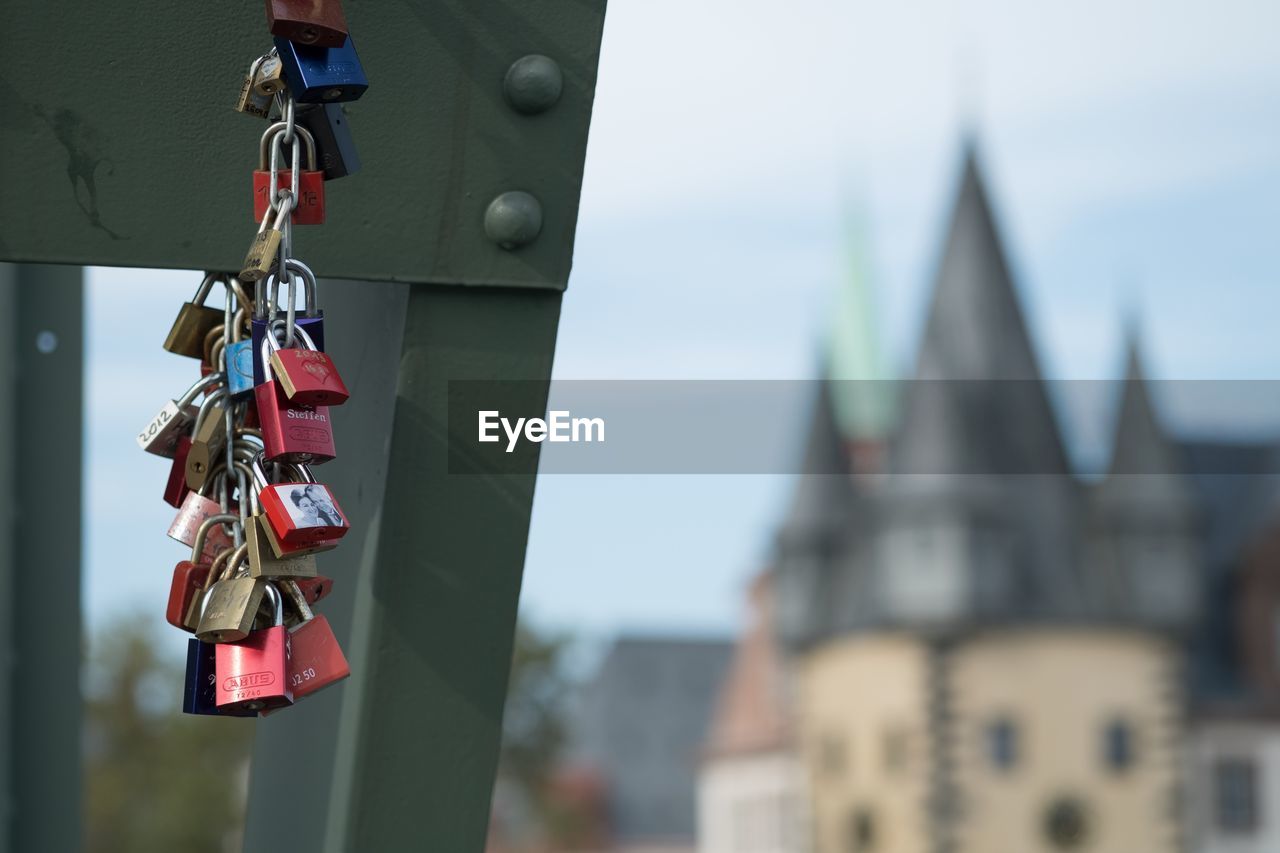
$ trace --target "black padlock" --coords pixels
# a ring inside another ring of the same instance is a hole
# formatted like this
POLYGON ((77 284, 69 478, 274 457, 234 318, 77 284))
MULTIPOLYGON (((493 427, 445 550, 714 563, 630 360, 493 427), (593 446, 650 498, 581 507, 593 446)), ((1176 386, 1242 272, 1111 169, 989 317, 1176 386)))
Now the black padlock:
POLYGON ((323 172, 325 181, 347 176, 359 171, 361 164, 344 109, 340 103, 328 103, 298 108, 295 122, 310 132, 315 144, 317 166, 323 172))

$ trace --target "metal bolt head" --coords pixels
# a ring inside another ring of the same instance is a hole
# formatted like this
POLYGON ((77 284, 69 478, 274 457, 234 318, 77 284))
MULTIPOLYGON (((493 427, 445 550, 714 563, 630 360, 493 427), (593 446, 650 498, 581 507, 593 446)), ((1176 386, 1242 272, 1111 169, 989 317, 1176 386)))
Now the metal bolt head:
POLYGON ((548 57, 534 54, 526 56, 513 63, 506 74, 503 85, 504 94, 509 104, 516 110, 525 114, 536 114, 547 110, 557 102, 561 95, 563 87, 563 77, 558 64, 548 57))
POLYGON ((535 197, 523 191, 509 191, 498 196, 489 204, 484 217, 484 227, 487 236, 504 249, 513 250, 528 244, 539 234, 542 224, 542 214, 541 205, 535 197))

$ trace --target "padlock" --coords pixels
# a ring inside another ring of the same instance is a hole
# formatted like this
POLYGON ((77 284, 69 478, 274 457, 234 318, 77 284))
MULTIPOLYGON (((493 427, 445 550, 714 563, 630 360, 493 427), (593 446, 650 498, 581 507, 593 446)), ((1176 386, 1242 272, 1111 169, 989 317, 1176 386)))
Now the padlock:
MULTIPOLYGON (((317 279, 309 266, 298 259, 290 257, 286 261, 287 278, 296 274, 302 281, 305 299, 303 313, 295 314, 294 325, 306 330, 318 350, 325 351, 323 310, 318 308, 317 279)), ((278 306, 278 301, 281 278, 279 270, 273 270, 262 285, 261 311, 254 314, 251 323, 254 353, 260 352, 272 306, 278 306), (267 299, 268 293, 273 298, 267 299)), ((254 358, 254 385, 262 384, 265 380, 261 359, 254 358)), ((287 318, 287 310, 276 310, 274 315, 278 318, 287 318)))
POLYGON ((326 618, 312 612, 304 595, 295 583, 284 585, 292 606, 301 618, 301 622, 289 628, 291 644, 291 660, 289 664, 289 682, 295 703, 350 676, 349 665, 326 618))
POLYGON ((285 399, 270 367, 268 342, 265 337, 259 357, 265 366, 265 382, 255 386, 255 399, 263 436, 265 461, 318 464, 331 460, 336 454, 329 410, 327 406, 307 407, 292 405, 285 399))
POLYGON ((254 351, 251 340, 243 338, 245 322, 245 308, 241 307, 233 316, 229 338, 224 350, 225 371, 228 385, 228 391, 233 400, 243 400, 251 397, 254 381, 253 371, 254 351))
POLYGON ((272 169, 277 173, 277 189, 293 189, 293 168, 297 167, 301 150, 305 150, 305 168, 300 171, 291 222, 296 225, 324 224, 325 218, 324 173, 318 169, 315 143, 309 131, 296 126, 290 168, 280 168, 280 150, 287 127, 286 121, 273 123, 264 133, 260 142, 259 168, 253 172, 253 200, 254 222, 261 221, 270 206, 272 169))
POLYGON ((264 217, 246 256, 239 278, 246 281, 256 281, 266 276, 275 261, 283 235, 282 230, 293 206, 293 198, 290 190, 281 190, 280 208, 274 212, 274 222, 270 208, 264 217))
POLYGON ((348 26, 339 0, 266 0, 266 11, 271 34, 304 45, 315 45, 327 47, 341 46, 348 36, 348 26))
POLYGON ((247 554, 247 546, 241 546, 230 559, 226 568, 207 590, 200 604, 201 611, 196 636, 206 642, 226 643, 242 640, 248 636, 264 593, 265 582, 238 572, 247 554))
POLYGON ((309 604, 315 604, 329 595, 333 587, 333 579, 327 576, 317 575, 316 577, 293 579, 309 604))
POLYGON ((281 558, 292 554, 313 553, 334 548, 349 529, 349 524, 328 487, 317 483, 305 465, 292 466, 299 480, 292 482, 270 483, 260 456, 252 462, 252 470, 265 528, 274 554, 281 558))
POLYGON ((263 593, 273 605, 274 615, 271 627, 254 631, 242 640, 219 643, 216 649, 217 707, 259 711, 286 706, 293 703, 293 691, 288 682, 290 651, 290 637, 284 625, 281 594, 273 585, 267 584, 263 593))
POLYGON ((264 57, 254 78, 253 87, 254 93, 260 96, 271 97, 285 89, 282 66, 278 56, 273 53, 264 57))
POLYGON ((339 102, 306 106, 297 110, 296 123, 310 132, 316 149, 316 162, 326 181, 338 179, 356 173, 362 166, 343 106, 339 102))
POLYGON ((300 44, 278 36, 273 40, 283 65, 284 74, 291 95, 297 103, 317 103, 350 101, 358 99, 368 87, 368 81, 355 49, 353 41, 349 35, 340 46, 328 47, 300 44))
POLYGON ((208 585, 208 579, 214 560, 207 557, 206 544, 211 530, 220 529, 221 524, 236 524, 240 522, 239 516, 229 513, 217 513, 206 518, 199 527, 193 542, 190 559, 181 561, 176 565, 172 579, 170 593, 166 609, 166 620, 175 627, 190 631, 195 627, 192 618, 192 603, 208 585))
POLYGON ((277 320, 272 323, 271 332, 263 338, 270 355, 269 360, 274 374, 282 392, 291 404, 307 406, 338 406, 349 400, 349 392, 330 356, 317 350, 308 332, 295 325, 295 346, 281 349, 277 340, 277 330, 283 331, 287 320, 277 320), (302 346, 296 346, 300 338, 302 346))
POLYGON ((247 546, 250 576, 257 578, 306 578, 315 577, 318 573, 314 553, 288 554, 283 557, 277 557, 273 552, 265 532, 268 523, 262 515, 256 515, 245 518, 245 542, 247 546))
POLYGON ((269 118, 272 101, 271 97, 258 94, 255 90, 254 86, 260 67, 270 55, 268 54, 254 60, 243 82, 235 108, 237 111, 265 119, 269 118))
POLYGON ((184 685, 183 712, 189 714, 237 717, 257 717, 257 712, 250 709, 239 709, 230 707, 219 709, 216 702, 217 695, 216 660, 216 644, 206 643, 191 637, 188 641, 186 675, 184 685))
POLYGON ((186 479, 186 460, 193 442, 189 435, 180 435, 176 444, 172 463, 164 493, 164 501, 175 507, 181 507, 186 497, 190 492, 186 479))
MULTIPOLYGON (((226 497, 226 478, 224 468, 217 468, 198 491, 188 492, 167 532, 169 537, 189 547, 194 545, 200 528, 208 518, 226 512, 227 508, 219 501, 211 499, 210 494, 219 495, 224 501, 226 497)), ((209 559, 215 554, 231 545, 231 540, 221 527, 215 529, 207 536, 204 556, 209 559)))
POLYGON ((193 430, 191 447, 187 455, 185 467, 186 481, 190 488, 199 489, 203 486, 218 454, 224 449, 226 439, 225 408, 230 402, 224 386, 206 396, 201 405, 193 430))
POLYGON ((192 301, 183 304, 163 344, 164 349, 173 353, 201 360, 205 356, 204 341, 209 331, 221 323, 223 318, 222 310, 209 307, 203 304, 215 283, 225 283, 225 275, 207 271, 192 301))
POLYGON ((181 398, 167 402, 160 412, 151 419, 147 426, 137 437, 137 443, 144 451, 168 458, 174 458, 180 436, 189 433, 198 414, 198 408, 192 404, 196 397, 221 384, 222 374, 212 374, 200 379, 187 390, 181 398))

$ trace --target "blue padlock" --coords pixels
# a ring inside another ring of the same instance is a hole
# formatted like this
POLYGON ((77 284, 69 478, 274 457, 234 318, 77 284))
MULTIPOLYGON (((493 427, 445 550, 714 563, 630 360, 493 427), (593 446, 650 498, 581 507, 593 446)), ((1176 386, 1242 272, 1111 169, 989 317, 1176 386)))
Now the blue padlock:
POLYGON ((216 704, 216 644, 203 642, 192 637, 188 642, 186 677, 184 687, 183 712, 188 714, 249 717, 257 715, 252 711, 220 711, 216 704))
POLYGON ((254 387, 253 352, 251 340, 239 340, 243 324, 243 308, 235 314, 230 326, 232 339, 224 346, 225 368, 229 393, 233 399, 243 399, 251 394, 254 387))
POLYGON ((368 87, 368 81, 349 35, 341 47, 325 47, 297 44, 281 37, 275 37, 274 40, 291 97, 298 103, 330 103, 357 100, 368 87))
MULTIPOLYGON (((305 298, 304 312, 295 315, 295 324, 306 332, 311 338, 317 350, 324 351, 323 311, 317 307, 317 285, 315 275, 306 264, 294 258, 288 258, 287 263, 288 269, 302 280, 305 298)), ((252 317, 251 329, 252 353, 260 353, 268 322, 265 315, 252 317)), ((262 384, 265 380, 262 359, 251 357, 254 385, 262 384)), ((268 288, 277 288, 277 276, 273 273, 264 286, 268 288)), ((286 319, 287 311, 277 311, 277 319, 286 319)))

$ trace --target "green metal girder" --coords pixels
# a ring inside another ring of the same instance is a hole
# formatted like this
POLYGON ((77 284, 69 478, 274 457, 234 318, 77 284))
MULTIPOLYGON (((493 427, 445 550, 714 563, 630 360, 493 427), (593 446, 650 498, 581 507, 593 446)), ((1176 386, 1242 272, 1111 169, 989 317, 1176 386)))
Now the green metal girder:
MULTIPOLYGON (((295 252, 322 275, 340 278, 563 289, 568 279, 604 13, 604 0, 346 0, 346 14, 372 87, 347 110, 364 166, 355 176, 327 183, 328 224, 296 228, 295 252), (504 100, 503 79, 512 63, 531 53, 551 57, 563 72, 563 95, 548 111, 533 115, 519 113, 504 100), (484 213, 493 198, 510 190, 531 193, 543 208, 541 234, 515 252, 500 248, 484 234, 484 213)), ((250 59, 271 46, 261 0, 194 3, 148 0, 120 4, 6 0, 0 53, 0 260, 172 268, 238 269, 253 235, 251 180, 264 123, 232 109, 250 59)))
POLYGON ((368 391, 334 412, 343 463, 318 469, 351 517, 354 530, 339 550, 321 556, 321 568, 337 578, 333 594, 320 605, 347 650, 354 675, 348 682, 259 724, 254 751, 245 850, 403 851, 430 850, 478 853, 484 848, 537 462, 537 453, 522 457, 521 469, 469 467, 450 453, 449 406, 467 404, 447 392, 451 380, 537 379, 512 383, 507 398, 484 397, 508 411, 544 411, 561 299, 558 293, 497 289, 485 291, 417 285, 404 286, 326 282, 322 288, 335 359, 368 391))
POLYGON ((67 534, 77 530, 81 514, 83 283, 79 267, 0 265, 0 401, 0 516, 0 642, 8 666, 0 684, 0 721, 6 758, 0 790, 0 852, 80 850, 83 830, 81 776, 82 756, 80 536, 67 534))

